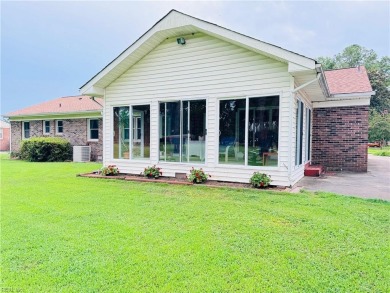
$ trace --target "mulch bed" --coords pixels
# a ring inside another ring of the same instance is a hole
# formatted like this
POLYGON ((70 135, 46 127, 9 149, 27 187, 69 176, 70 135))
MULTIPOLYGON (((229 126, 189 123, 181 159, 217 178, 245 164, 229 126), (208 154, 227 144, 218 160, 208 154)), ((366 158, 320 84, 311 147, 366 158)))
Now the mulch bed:
MULTIPOLYGON (((126 174, 120 174, 113 176, 104 176, 94 173, 77 174, 80 177, 97 178, 101 179, 122 180, 141 182, 158 183, 163 183, 179 185, 198 185, 187 181, 185 178, 167 177, 162 176, 157 179, 150 179, 140 175, 126 174)), ((209 180, 204 183, 200 184, 199 185, 203 185, 211 187, 219 187, 242 188, 248 188, 255 189, 248 183, 241 183, 218 181, 213 180, 209 180)), ((270 186, 266 190, 284 191, 288 191, 289 189, 285 187, 281 186, 270 186)))

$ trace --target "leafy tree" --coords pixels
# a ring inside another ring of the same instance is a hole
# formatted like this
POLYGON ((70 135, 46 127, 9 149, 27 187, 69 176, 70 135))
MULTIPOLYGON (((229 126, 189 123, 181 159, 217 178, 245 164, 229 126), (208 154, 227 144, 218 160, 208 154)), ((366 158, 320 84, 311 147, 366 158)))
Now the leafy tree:
POLYGON ((390 115, 388 112, 378 113, 377 111, 373 110, 371 113, 369 123, 369 141, 379 141, 381 142, 381 146, 386 145, 386 141, 390 141, 390 115))

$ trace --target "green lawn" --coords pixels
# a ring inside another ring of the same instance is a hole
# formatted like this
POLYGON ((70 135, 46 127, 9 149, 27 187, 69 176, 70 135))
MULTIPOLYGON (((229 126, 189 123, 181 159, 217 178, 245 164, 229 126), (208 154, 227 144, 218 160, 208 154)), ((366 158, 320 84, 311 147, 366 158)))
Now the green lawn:
POLYGON ((390 157, 390 146, 386 146, 386 147, 379 148, 373 147, 369 147, 368 149, 368 153, 371 154, 379 156, 386 156, 390 157))
POLYGON ((2 289, 6 292, 266 292, 389 292, 390 268, 390 203, 346 197, 323 193, 314 194, 308 193, 293 194, 251 190, 218 189, 201 186, 185 186, 105 180, 76 177, 75 174, 97 169, 100 165, 80 163, 32 163, 2 159, 1 164, 1 223, 2 289))

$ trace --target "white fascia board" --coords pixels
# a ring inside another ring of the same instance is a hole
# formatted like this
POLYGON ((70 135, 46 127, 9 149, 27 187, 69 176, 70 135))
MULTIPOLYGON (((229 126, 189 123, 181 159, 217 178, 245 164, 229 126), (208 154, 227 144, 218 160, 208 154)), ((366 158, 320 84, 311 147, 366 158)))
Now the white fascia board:
POLYGON ((91 96, 96 97, 104 97, 104 89, 94 86, 92 86, 87 89, 84 89, 84 87, 80 89, 80 93, 83 95, 91 96))
POLYGON ((321 108, 340 107, 359 106, 369 106, 370 104, 370 98, 368 97, 360 97, 362 98, 343 100, 329 100, 321 102, 313 102, 313 108, 321 108))
MULTIPOLYGON (((173 10, 169 13, 122 53, 101 71, 93 77, 79 89, 82 94, 87 94, 88 90, 106 75, 110 73, 113 69, 121 63, 136 50, 153 38, 158 42, 163 41, 162 37, 157 33, 160 31, 164 31, 176 29, 179 27, 190 26, 194 26, 194 29, 215 37, 254 51, 260 54, 263 53, 269 57, 283 60, 286 62, 292 62, 300 66, 310 69, 315 69, 316 64, 315 60, 264 42, 255 39, 216 25, 181 13, 173 10)), ((97 94, 90 90, 91 94, 97 94)))
POLYGON ((357 99, 364 97, 370 97, 373 95, 375 95, 375 91, 371 91, 371 92, 358 93, 354 93, 338 94, 334 94, 330 96, 329 100, 333 100, 349 98, 359 98, 357 99))

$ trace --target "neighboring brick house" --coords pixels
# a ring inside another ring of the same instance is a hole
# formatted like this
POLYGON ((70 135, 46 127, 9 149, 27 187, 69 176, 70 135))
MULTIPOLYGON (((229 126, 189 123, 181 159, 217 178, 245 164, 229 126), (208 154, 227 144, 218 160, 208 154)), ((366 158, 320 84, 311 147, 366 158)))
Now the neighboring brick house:
POLYGON ((4 121, 0 120, 0 151, 9 151, 10 149, 10 124, 4 121))
POLYGON ((102 109, 102 98, 93 98, 89 96, 70 96, 59 98, 9 113, 4 116, 9 118, 11 125, 11 152, 20 152, 20 144, 23 139, 27 139, 31 137, 61 137, 67 140, 74 146, 84 146, 89 145, 91 148, 91 160, 102 160, 102 144, 103 136, 102 109))

